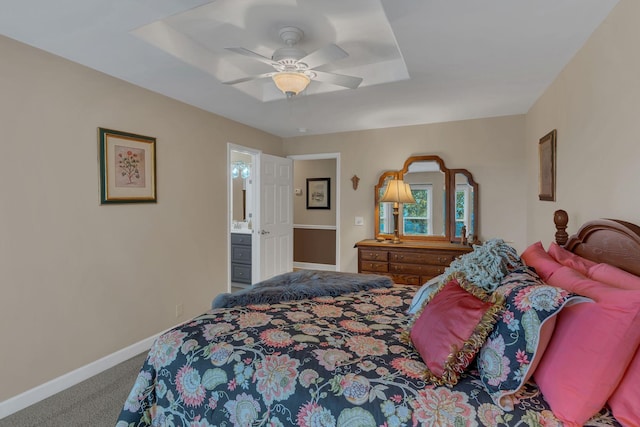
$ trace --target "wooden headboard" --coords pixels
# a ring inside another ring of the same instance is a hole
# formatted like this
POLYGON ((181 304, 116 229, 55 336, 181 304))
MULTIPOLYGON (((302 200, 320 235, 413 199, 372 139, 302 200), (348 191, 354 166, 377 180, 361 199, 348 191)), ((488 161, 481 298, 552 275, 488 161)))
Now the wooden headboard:
POLYGON ((640 226, 625 221, 610 219, 600 219, 584 223, 574 235, 568 236, 565 230, 568 222, 568 215, 564 210, 559 210, 554 213, 554 222, 556 226, 556 242, 570 251, 584 258, 600 263, 605 263, 613 265, 631 273, 640 276, 640 226))

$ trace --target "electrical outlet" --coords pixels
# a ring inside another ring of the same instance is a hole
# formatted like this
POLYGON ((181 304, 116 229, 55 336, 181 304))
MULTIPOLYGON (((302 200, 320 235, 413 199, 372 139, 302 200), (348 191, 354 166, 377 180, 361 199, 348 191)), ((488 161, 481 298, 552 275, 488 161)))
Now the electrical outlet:
POLYGON ((180 303, 175 306, 175 315, 177 319, 183 315, 183 305, 184 304, 180 303))

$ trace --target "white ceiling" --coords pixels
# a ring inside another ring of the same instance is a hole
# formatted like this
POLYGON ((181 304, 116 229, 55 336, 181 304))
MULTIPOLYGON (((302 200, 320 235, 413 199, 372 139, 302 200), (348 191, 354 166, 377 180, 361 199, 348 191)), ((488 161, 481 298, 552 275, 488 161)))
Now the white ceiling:
POLYGON ((619 0, 215 0, 2 0, 0 7, 0 30, 1 34, 186 103, 282 137, 300 135, 302 128, 309 135, 526 113, 619 0), (304 93, 288 100, 278 92, 269 78, 228 86, 224 81, 272 71, 269 66, 228 51, 224 47, 243 47, 268 57, 283 44, 277 30, 286 25, 297 26, 306 33, 299 46, 309 53, 333 42, 349 53, 349 57, 317 69, 364 78, 360 87, 353 90, 313 81, 304 93))

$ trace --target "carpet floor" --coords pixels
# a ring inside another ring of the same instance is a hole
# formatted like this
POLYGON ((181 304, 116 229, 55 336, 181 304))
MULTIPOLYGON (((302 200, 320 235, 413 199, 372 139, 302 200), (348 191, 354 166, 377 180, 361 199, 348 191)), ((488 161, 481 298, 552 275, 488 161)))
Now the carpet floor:
POLYGON ((72 387, 0 420, 0 427, 114 427, 123 405, 132 387, 146 356, 145 352, 107 370, 72 387))

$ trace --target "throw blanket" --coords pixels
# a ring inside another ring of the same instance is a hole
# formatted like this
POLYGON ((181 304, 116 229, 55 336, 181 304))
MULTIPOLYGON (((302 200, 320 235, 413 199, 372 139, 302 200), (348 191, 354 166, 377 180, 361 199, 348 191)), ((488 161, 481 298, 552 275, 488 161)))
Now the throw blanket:
POLYGON ((286 301, 291 301, 323 296, 337 296, 345 293, 376 288, 388 288, 394 285, 389 277, 378 275, 310 270, 300 270, 294 272, 282 274, 258 283, 247 289, 232 294, 226 293, 219 294, 212 302, 212 308, 221 308, 254 304, 271 304, 286 301))
POLYGON ((456 272, 463 273, 466 279, 478 287, 490 292, 493 292, 500 284, 503 278, 512 270, 524 266, 515 249, 507 244, 501 239, 491 239, 480 245, 473 245, 474 250, 464 255, 453 261, 445 271, 443 277, 447 277, 456 272))

